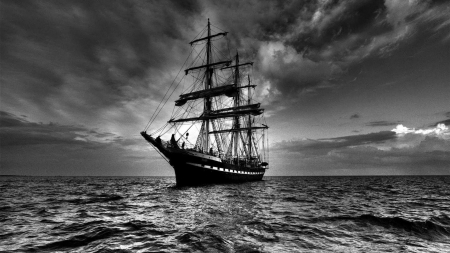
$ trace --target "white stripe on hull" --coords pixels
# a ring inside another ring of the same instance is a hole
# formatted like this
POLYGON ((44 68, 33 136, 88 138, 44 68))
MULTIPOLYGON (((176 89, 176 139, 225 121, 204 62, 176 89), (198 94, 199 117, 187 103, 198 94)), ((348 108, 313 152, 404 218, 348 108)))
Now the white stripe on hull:
POLYGON ((205 165, 194 163, 186 162, 186 164, 190 164, 189 165, 198 167, 203 168, 220 171, 229 172, 227 173, 242 174, 254 175, 259 174, 264 174, 264 172, 260 172, 242 171, 234 170, 218 167, 211 166, 209 165, 205 165))

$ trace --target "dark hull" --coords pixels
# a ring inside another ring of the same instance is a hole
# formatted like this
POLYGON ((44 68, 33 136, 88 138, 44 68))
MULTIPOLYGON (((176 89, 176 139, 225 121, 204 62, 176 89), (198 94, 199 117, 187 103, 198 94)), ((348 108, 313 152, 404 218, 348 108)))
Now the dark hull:
POLYGON ((245 165, 237 165, 224 162, 219 158, 191 150, 187 150, 176 148, 167 147, 158 142, 153 138, 143 133, 144 138, 158 150, 161 154, 167 158, 170 164, 175 169, 176 181, 178 186, 191 185, 217 184, 228 183, 238 183, 255 181, 259 181, 263 178, 266 168, 260 166, 256 167, 245 165))
POLYGON ((233 183, 237 183, 254 181, 258 181, 262 180, 264 173, 252 174, 241 174, 211 169, 206 165, 178 164, 180 165, 173 166, 175 171, 177 185, 181 186, 186 185, 197 185, 212 184, 233 183))

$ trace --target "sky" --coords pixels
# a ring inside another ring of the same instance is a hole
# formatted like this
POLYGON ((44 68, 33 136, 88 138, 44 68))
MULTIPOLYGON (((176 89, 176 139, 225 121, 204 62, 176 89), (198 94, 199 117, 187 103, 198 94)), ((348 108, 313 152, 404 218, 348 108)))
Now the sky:
MULTIPOLYGON (((208 0, 190 1, 55 1, 16 1, 0 0, 0 175, 83 176, 174 176, 173 170, 140 135, 165 92, 174 79, 190 52, 189 42, 205 27, 208 17, 214 26, 229 32, 227 37, 231 48, 238 51, 242 62, 252 60, 256 99, 262 102, 269 127, 270 154, 268 176, 385 175, 450 175, 450 0, 394 0, 228 1, 208 0)), ((153 124, 156 129, 168 120, 177 96, 173 96, 153 124)))

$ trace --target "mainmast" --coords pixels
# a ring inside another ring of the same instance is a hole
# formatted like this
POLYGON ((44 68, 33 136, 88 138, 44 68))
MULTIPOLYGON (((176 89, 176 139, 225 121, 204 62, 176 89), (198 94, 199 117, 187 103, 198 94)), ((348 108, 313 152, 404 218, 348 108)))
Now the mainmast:
MULTIPOLYGON (((211 35, 210 22, 208 17, 207 34, 207 38, 206 59, 206 67, 207 65, 205 72, 206 77, 205 90, 211 89, 212 73, 213 70, 210 65, 211 59, 210 61, 211 53, 211 35)), ((204 135, 205 144, 204 148, 208 151, 209 145, 209 119, 204 120, 205 137, 204 135)), ((204 110, 204 114, 210 113, 211 109, 211 97, 205 97, 204 110)))
MULTIPOLYGON (((223 69, 234 68, 234 85, 236 92, 234 98, 234 108, 249 107, 253 106, 249 104, 245 106, 240 106, 240 92, 241 88, 249 88, 254 87, 253 85, 241 86, 240 83, 240 74, 239 67, 247 65, 251 65, 254 63, 250 62, 239 64, 239 55, 240 54, 236 53, 235 61, 235 65, 222 68, 223 69)), ((242 135, 242 130, 252 129, 250 128, 241 128, 240 119, 239 117, 244 115, 236 115, 233 120, 232 132, 231 145, 234 155, 237 158, 239 158, 239 137, 244 142, 242 135)), ((255 113, 248 111, 245 115, 253 114, 258 115, 262 113, 262 109, 256 109, 260 111, 255 113)), ((247 148, 245 143, 242 143, 242 147, 247 154, 247 148)), ((259 108, 259 103, 258 106, 259 108)))

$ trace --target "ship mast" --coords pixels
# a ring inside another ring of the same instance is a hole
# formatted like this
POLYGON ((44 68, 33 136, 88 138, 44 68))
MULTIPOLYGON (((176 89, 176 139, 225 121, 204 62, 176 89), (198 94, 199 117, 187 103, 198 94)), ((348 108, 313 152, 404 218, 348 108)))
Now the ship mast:
MULTIPOLYGON (((248 158, 249 162, 251 162, 252 146, 251 123, 251 116, 249 113, 248 118, 248 143, 249 147, 248 158)), ((248 94, 248 99, 247 103, 249 106, 251 102, 250 89, 250 77, 248 74, 248 91, 247 96, 248 94)))
MULTIPOLYGON (((246 154, 247 152, 247 148, 244 142, 242 134, 242 130, 252 129, 250 128, 241 128, 240 123, 239 117, 245 115, 251 115, 253 109, 249 109, 245 110, 240 110, 235 112, 242 112, 246 111, 246 113, 240 114, 235 114, 233 121, 231 142, 230 146, 232 151, 232 156, 234 155, 239 160, 239 139, 241 139, 243 143, 241 144, 246 154)), ((251 65, 254 63, 250 62, 239 64, 239 55, 240 54, 236 53, 235 62, 234 66, 223 67, 222 69, 234 68, 234 87, 236 91, 234 98, 234 103, 233 105, 235 109, 242 108, 249 108, 255 106, 250 104, 241 106, 240 103, 240 90, 243 88, 249 88, 254 87, 253 85, 241 86, 240 83, 240 74, 239 67, 247 65, 251 65)), ((261 113, 255 113, 258 115, 261 113)), ((256 105, 259 107, 259 104, 256 105)))
MULTIPOLYGON (((236 53, 235 72, 235 80, 234 80, 236 88, 240 87, 239 86, 239 57, 238 53, 236 53)), ((240 132, 233 132, 234 136, 234 153, 239 159, 239 156, 238 151, 239 153, 238 147, 239 145, 238 144, 240 132)), ((236 116, 234 119, 234 127, 235 129, 239 129, 240 127, 239 116, 236 116)), ((237 107, 239 106, 239 98, 240 92, 238 91, 235 96, 234 102, 234 106, 237 107)))
MULTIPOLYGON (((210 61, 211 47, 211 37, 210 22, 208 18, 207 33, 208 31, 207 38, 206 58, 207 64, 206 62, 207 67, 205 71, 206 78, 205 89, 206 90, 210 89, 211 88, 212 72, 213 70, 210 65, 211 59, 210 61)), ((204 121, 205 136, 204 137, 205 143, 204 148, 205 146, 206 151, 208 151, 209 145, 209 118, 204 121)), ((204 108, 204 113, 208 114, 211 110, 211 97, 205 97, 204 108)))

